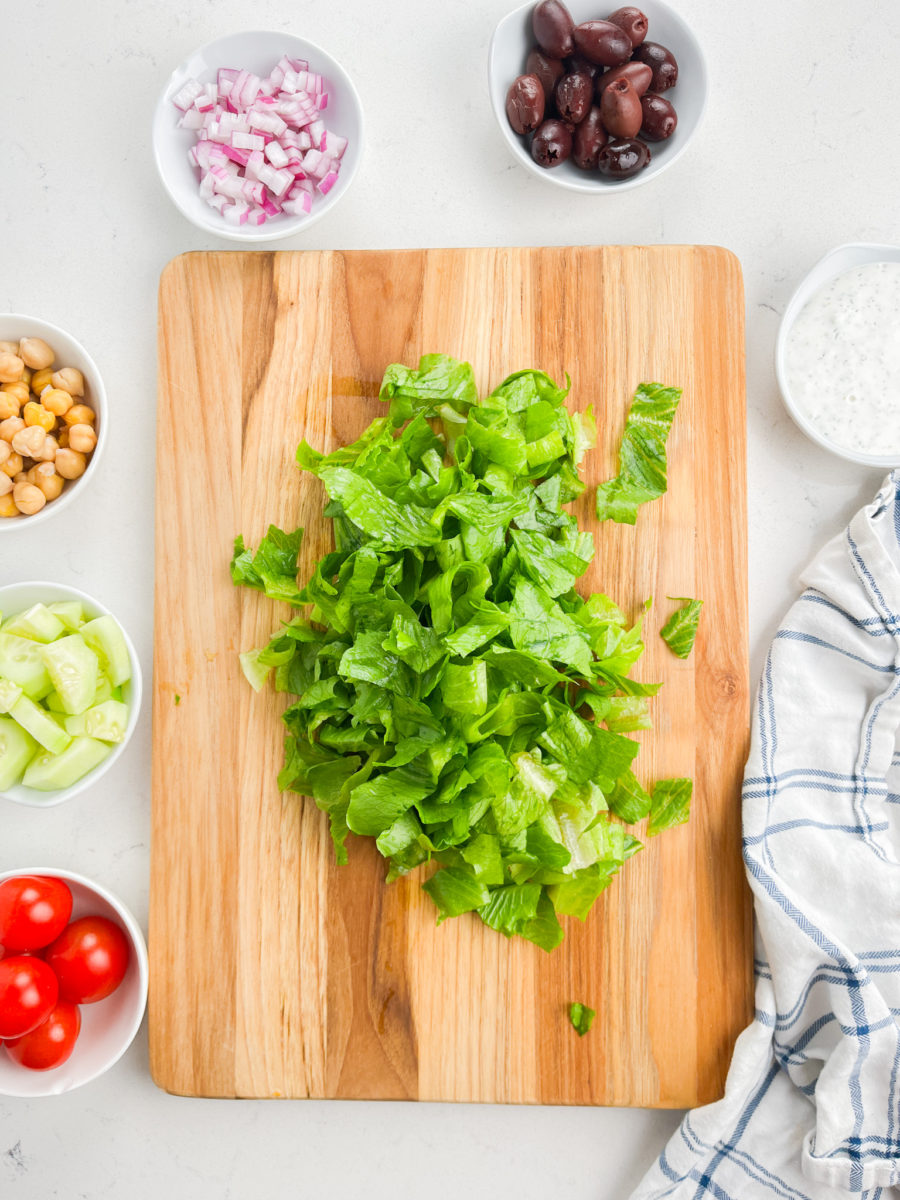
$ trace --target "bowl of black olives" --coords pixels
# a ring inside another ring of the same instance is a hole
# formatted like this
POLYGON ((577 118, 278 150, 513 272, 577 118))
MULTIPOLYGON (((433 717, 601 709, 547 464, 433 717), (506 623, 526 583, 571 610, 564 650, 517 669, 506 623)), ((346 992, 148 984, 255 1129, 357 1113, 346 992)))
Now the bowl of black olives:
POLYGON ((598 11, 597 0, 532 0, 499 21, 490 45, 488 73, 492 105, 502 135, 516 159, 536 175, 570 189, 586 192, 623 190, 649 181, 680 157, 699 128, 707 101, 708 81, 704 54, 694 34, 681 16, 661 0, 646 0, 640 5, 598 11))

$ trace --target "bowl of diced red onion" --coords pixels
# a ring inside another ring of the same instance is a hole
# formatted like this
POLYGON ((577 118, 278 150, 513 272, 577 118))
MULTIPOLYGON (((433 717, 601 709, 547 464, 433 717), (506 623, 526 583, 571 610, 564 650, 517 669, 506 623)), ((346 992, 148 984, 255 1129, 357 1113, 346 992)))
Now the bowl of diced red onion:
POLYGON ((250 32, 222 37, 200 48, 173 72, 157 104, 153 128, 154 153, 161 180, 176 206, 188 220, 209 234, 241 241, 260 242, 293 236, 324 216, 351 187, 363 150, 363 117, 358 93, 344 69, 321 48, 300 38, 276 32, 250 32))

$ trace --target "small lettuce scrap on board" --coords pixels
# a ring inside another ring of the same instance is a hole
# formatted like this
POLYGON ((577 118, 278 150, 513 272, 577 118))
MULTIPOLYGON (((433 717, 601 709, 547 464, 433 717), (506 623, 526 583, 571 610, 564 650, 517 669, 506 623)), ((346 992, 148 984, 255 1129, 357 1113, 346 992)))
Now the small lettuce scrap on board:
POLYGON ((262 649, 241 656, 245 675, 258 690, 274 668, 276 688, 296 698, 282 716, 288 730, 279 787, 312 796, 327 815, 339 862, 346 862, 347 832, 374 837, 394 879, 427 862, 439 867, 423 885, 438 907, 438 921, 472 911, 505 936, 521 935, 550 952, 564 937, 559 916, 584 917, 640 843, 625 827, 651 812, 651 799, 630 770, 640 746, 625 733, 650 727, 647 699, 658 687, 628 677, 642 651, 641 616, 633 626, 605 594, 582 599, 574 585, 593 559, 593 538, 564 507, 584 491, 577 464, 596 439, 592 411, 570 414, 564 404, 567 392, 539 370, 520 370, 480 400, 469 364, 428 354, 415 369, 394 363, 385 373, 379 397, 390 406, 354 443, 324 455, 303 441, 296 452, 299 466, 322 480, 336 548, 320 560, 304 587, 297 589, 297 557, 303 533, 271 529, 254 554, 237 538, 232 566, 233 580, 304 609, 262 649))

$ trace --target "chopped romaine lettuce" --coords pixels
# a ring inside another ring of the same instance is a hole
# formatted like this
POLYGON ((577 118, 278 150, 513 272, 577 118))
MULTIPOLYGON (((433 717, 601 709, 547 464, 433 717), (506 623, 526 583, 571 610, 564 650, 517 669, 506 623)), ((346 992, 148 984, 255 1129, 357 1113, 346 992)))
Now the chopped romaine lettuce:
POLYGON ((674 654, 681 658, 686 659, 692 651, 697 632, 703 602, 685 597, 669 597, 682 605, 670 617, 660 631, 662 637, 667 643, 674 654))
MULTIPOLYGON (((279 787, 310 795, 328 816, 338 859, 345 863, 347 833, 374 837, 394 879, 425 863, 437 868, 424 885, 442 920, 471 911, 506 937, 521 936, 550 952, 564 937, 559 915, 584 917, 640 843, 623 823, 675 821, 679 800, 658 783, 652 801, 630 770, 640 745, 624 734, 650 727, 648 699, 658 687, 628 679, 643 649, 640 614, 634 625, 608 596, 582 598, 574 586, 593 559, 593 539, 563 506, 583 492, 577 464, 596 438, 592 413, 569 414, 566 393, 541 371, 517 371, 479 402, 471 366, 441 355, 427 355, 415 370, 395 363, 387 369, 379 395, 391 408, 353 443, 325 455, 302 442, 296 461, 325 485, 336 548, 316 563, 303 588, 296 585, 301 535, 271 528, 254 554, 236 539, 232 578, 298 610, 264 648, 240 656, 245 675, 259 689, 274 670, 275 687, 293 698, 282 716, 288 733, 279 787)), ((643 426, 658 431, 673 412, 678 394, 645 384, 633 409, 622 467, 648 491, 655 477, 639 465, 650 441, 643 426)))
POLYGON ((635 524, 638 506, 664 494, 667 489, 667 469, 666 442, 681 395, 681 389, 665 387, 655 383, 644 383, 639 386, 633 398, 619 450, 619 474, 597 488, 597 516, 601 521, 609 519, 622 523, 635 524))

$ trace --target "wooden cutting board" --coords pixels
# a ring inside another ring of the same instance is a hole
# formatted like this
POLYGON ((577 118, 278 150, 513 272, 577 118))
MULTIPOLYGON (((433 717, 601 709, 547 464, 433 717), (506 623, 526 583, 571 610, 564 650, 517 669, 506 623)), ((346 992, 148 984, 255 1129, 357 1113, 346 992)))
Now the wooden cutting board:
POLYGON ((337 1097, 692 1107, 720 1096, 734 1039, 751 1016, 751 923, 739 849, 739 784, 748 731, 743 297, 740 267, 731 253, 708 247, 593 247, 372 252, 192 253, 168 264, 160 288, 150 1016, 151 1068, 158 1085, 177 1094, 218 1097, 337 1097), (307 529, 300 575, 329 547, 320 483, 293 466, 299 439, 325 449, 353 440, 382 408, 375 397, 384 367, 433 350, 469 359, 483 392, 525 365, 572 377, 571 405, 595 404, 601 438, 582 468, 590 485, 611 475, 631 393, 642 379, 682 385, 685 393, 670 439, 669 493, 640 511, 636 528, 595 523, 591 488, 577 507, 581 523, 595 531, 598 552, 585 587, 606 591, 633 612, 653 595, 639 678, 664 681, 637 766, 642 779, 692 774, 696 786, 691 823, 650 841, 597 904, 584 925, 568 919, 566 941, 552 954, 502 937, 468 916, 437 926, 419 875, 388 886, 372 842, 351 838, 349 866, 335 866, 326 819, 310 800, 278 792, 284 698, 253 693, 240 674, 237 652, 263 643, 288 610, 230 582, 228 566, 235 533, 255 544, 269 523, 307 529), (701 596, 706 604, 695 651, 687 663, 674 658, 656 633, 674 606, 665 596, 701 596), (598 1010, 593 1030, 579 1039, 566 1018, 573 1000, 598 1010))

